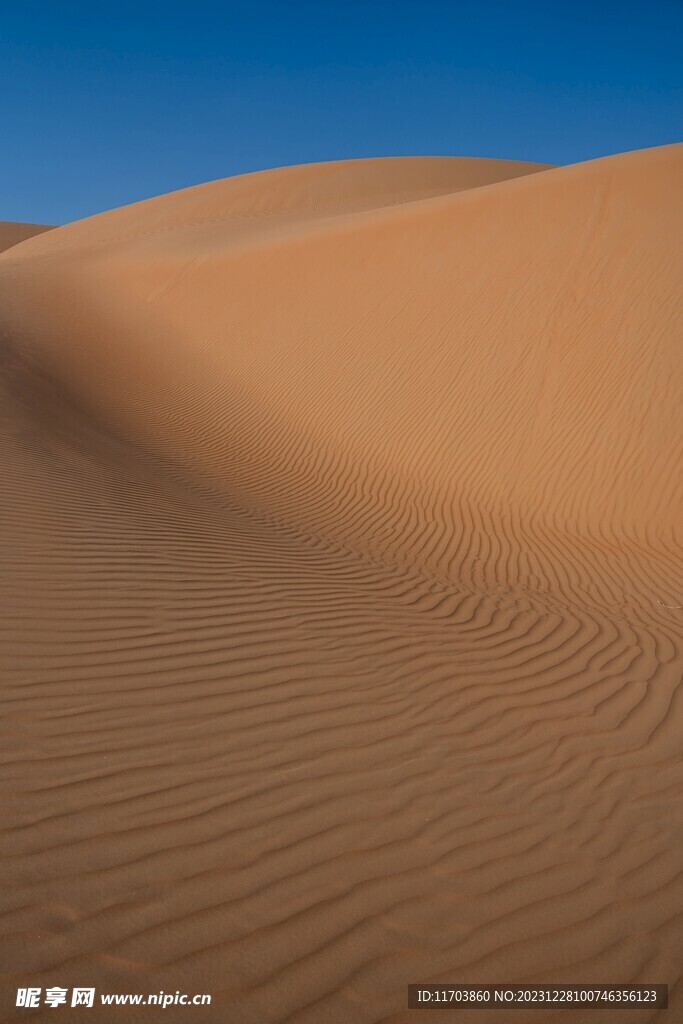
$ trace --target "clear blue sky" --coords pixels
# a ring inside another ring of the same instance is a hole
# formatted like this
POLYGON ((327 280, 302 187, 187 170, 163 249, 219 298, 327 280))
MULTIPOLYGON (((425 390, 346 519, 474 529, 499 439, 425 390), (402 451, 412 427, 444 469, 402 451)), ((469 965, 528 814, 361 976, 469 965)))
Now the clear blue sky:
POLYGON ((433 154, 500 157, 562 163, 681 140, 683 116, 683 0, 383 0, 260 0, 227 2, 68 2, 20 2, 0 4, 0 219, 58 223, 196 183, 272 166, 362 156, 433 154))

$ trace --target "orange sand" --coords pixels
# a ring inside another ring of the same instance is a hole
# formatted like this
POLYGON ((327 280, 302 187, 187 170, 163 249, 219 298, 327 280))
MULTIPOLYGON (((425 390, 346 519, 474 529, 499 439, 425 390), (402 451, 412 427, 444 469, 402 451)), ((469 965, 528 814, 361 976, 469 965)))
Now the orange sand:
POLYGON ((9 222, 0 222, 0 252, 5 250, 16 244, 37 234, 50 230, 51 226, 9 222))
MULTIPOLYGON (((13 1003, 17 985, 96 985, 100 992, 211 992, 211 1008, 88 1011, 93 1019, 329 1024, 413 1021, 405 1003, 408 982, 663 982, 673 986, 668 1020, 680 1013, 683 880, 681 441, 680 145, 557 168, 502 161, 412 158, 311 165, 227 179, 113 211, 39 235, 0 255, 2 706, 3 1020, 28 1019, 13 1003)), ((534 1022, 579 1022, 581 1013, 534 1011, 534 1022)), ((459 1012, 457 1021, 504 1024, 500 1013, 459 1012)), ((631 1024, 660 1019, 653 1011, 627 1012, 631 1024)), ((86 1010, 59 1007, 60 1021, 80 1020, 86 1010)), ((622 1022, 624 1011, 605 1011, 600 1022, 622 1022)), ((47 1008, 29 1011, 34 1020, 53 1020, 47 1008)), ((526 1010, 504 1018, 526 1024, 526 1010)))

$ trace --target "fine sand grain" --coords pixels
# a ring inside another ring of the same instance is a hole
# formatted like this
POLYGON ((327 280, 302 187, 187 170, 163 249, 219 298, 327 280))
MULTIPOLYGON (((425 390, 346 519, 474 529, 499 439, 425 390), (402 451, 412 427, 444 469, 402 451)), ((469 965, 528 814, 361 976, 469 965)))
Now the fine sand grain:
MULTIPOLYGON (((40 234, 0 256, 0 520, 2 628, 2 1020, 153 1020, 248 1024, 369 1024, 418 1020, 405 1006, 408 982, 660 982, 672 986, 667 1021, 683 1020, 683 762, 681 474, 681 147, 670 146, 559 168, 488 160, 387 159, 285 168, 198 186, 40 234), (18 985, 96 986, 99 992, 212 993, 211 1008, 15 1009, 18 985)), ((578 1024, 585 1012, 459 1012, 462 1024, 578 1024)), ((602 1024, 659 1020, 655 1011, 604 1011, 602 1024)), ((452 1014, 426 1011, 418 1019, 446 1022, 452 1014)))

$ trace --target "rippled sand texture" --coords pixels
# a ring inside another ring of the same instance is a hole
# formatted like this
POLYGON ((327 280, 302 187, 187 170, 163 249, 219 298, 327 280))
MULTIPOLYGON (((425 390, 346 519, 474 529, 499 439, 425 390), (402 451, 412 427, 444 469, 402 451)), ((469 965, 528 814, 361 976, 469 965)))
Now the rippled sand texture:
MULTIPOLYGON (((664 147, 557 169, 495 161, 418 159, 363 161, 276 170, 217 182, 114 211, 36 236, 0 256, 2 644, 2 994, 5 1019, 53 1020, 51 1009, 14 1010, 16 985, 96 985, 101 992, 212 992, 211 1009, 144 1011, 144 1020, 314 1024, 408 1022, 407 982, 664 982, 674 986, 672 1024, 680 1010, 683 887, 681 450, 680 147, 664 147)), ((539 1012, 533 1021, 579 1022, 584 1014, 539 1012)), ((93 1020, 143 1019, 120 1010, 88 1012, 93 1020)), ((457 1015, 460 1022, 503 1021, 487 1012, 457 1015)), ((59 1007, 60 1021, 80 1020, 87 1011, 59 1007)), ((527 1024, 525 1010, 504 1019, 527 1024)), ((658 1016, 636 1011, 633 1024, 658 1016)))

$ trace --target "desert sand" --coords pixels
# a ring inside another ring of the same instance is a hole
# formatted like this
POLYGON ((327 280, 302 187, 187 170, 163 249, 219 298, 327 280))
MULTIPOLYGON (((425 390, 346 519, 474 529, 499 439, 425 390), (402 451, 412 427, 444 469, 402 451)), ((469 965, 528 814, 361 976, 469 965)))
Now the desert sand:
MULTIPOLYGON (((682 147, 668 146, 562 167, 455 158, 363 160, 260 172, 186 189, 35 235, 0 255, 2 642, 2 1019, 53 1020, 52 1008, 15 1009, 16 986, 95 985, 100 993, 210 992, 211 1007, 100 1011, 61 1007, 54 1018, 324 1024, 422 1021, 527 1022, 528 1011, 414 1014, 405 1007, 408 982, 669 983, 671 1022, 683 1018, 680 948, 683 937, 683 617, 680 276, 682 147)), ((600 1012, 601 1022, 659 1020, 660 1012, 600 1012)), ((540 1011, 532 1020, 578 1022, 584 1013, 540 1011)))
POLYGON ((0 252, 5 250, 34 235, 50 230, 52 226, 13 222, 0 222, 0 252))

